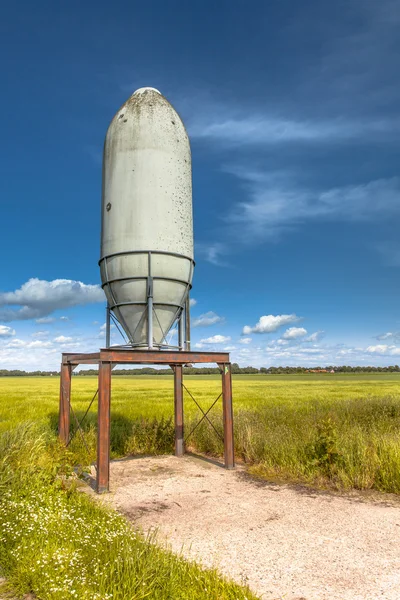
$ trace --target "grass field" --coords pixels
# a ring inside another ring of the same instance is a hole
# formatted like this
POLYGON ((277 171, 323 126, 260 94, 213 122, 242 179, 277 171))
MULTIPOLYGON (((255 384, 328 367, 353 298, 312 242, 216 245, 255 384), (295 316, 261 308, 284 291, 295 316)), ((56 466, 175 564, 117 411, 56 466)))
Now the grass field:
MULTIPOLYGON (((121 515, 76 490, 66 452, 48 432, 41 432, 39 427, 32 425, 20 425, 0 436, 0 574, 7 577, 7 587, 14 593, 4 595, 9 598, 32 592, 40 600, 257 600, 246 587, 227 581, 215 570, 203 568, 158 546, 153 537, 147 538, 139 531, 134 529, 121 515)), ((5 591, 1 585, 0 596, 5 591)))
MULTIPOLYGON (((0 574, 6 575, 13 590, 22 594, 32 591, 42 600, 99 600, 112 599, 249 600, 255 598, 248 589, 226 581, 215 571, 205 570, 163 550, 130 527, 123 518, 74 489, 74 464, 88 465, 95 457, 96 435, 96 401, 84 422, 88 451, 77 435, 67 452, 57 441, 59 379, 55 377, 0 378, 0 574)), ((330 375, 233 376, 236 456, 249 464, 250 471, 265 478, 347 489, 370 489, 400 493, 400 374, 330 375)), ((111 434, 112 455, 172 452, 174 439, 173 416, 173 378, 168 376, 136 377, 113 376, 111 434)), ((186 376, 185 384, 205 410, 220 393, 220 378, 216 376, 186 376)), ((82 417, 97 388, 97 378, 76 376, 72 384, 72 407, 78 419, 82 417)), ((189 443, 192 449, 218 456, 222 454, 222 443, 205 422, 195 432, 189 443)), ((185 427, 187 433, 200 417, 197 407, 185 391, 185 427)), ((222 433, 222 409, 220 401, 211 416, 214 425, 222 433)))
MULTIPOLYGON (((373 489, 400 493, 400 374, 307 375, 239 375, 233 377, 236 455, 250 465, 253 472, 266 477, 344 488, 373 489)), ((137 377, 114 376, 112 388, 112 453, 114 457, 128 454, 172 452, 173 444, 173 381, 171 376, 137 377)), ((58 407, 58 378, 0 378, 0 430, 6 430, 20 422, 33 421, 40 422, 56 431, 58 407)), ((187 376, 184 383, 204 408, 208 407, 220 392, 220 378, 216 376, 187 376)), ((72 405, 79 420, 97 388, 96 377, 73 377, 72 405)), ((217 455, 222 453, 221 442, 209 426, 202 424, 189 442, 193 449, 217 455)), ((87 436, 90 452, 89 458, 77 435, 72 448, 81 461, 94 460, 96 403, 94 403, 86 421, 87 436)), ((187 432, 199 417, 198 409, 185 391, 185 418, 187 432)), ((211 412, 213 423, 222 433, 221 403, 211 412)))

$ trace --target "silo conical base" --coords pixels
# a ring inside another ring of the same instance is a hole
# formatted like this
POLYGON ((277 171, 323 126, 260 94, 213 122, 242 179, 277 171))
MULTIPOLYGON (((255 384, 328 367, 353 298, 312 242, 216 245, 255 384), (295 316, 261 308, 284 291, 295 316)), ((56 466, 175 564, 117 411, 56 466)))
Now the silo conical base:
POLYGON ((136 251, 103 257, 100 261, 103 285, 110 309, 125 332, 130 346, 142 348, 156 348, 171 347, 167 340, 167 336, 174 324, 180 317, 185 308, 192 281, 194 262, 190 257, 165 252, 136 251))

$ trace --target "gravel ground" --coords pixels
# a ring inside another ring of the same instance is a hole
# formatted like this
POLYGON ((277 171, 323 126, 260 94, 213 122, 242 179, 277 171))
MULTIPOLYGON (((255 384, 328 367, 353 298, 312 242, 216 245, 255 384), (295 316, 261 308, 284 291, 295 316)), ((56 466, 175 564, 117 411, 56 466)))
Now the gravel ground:
POLYGON ((209 566, 216 566, 223 573, 239 582, 245 582, 264 599, 308 600, 400 600, 400 504, 396 497, 380 495, 359 495, 344 496, 318 492, 301 487, 263 483, 248 477, 243 467, 228 471, 208 461, 188 456, 181 459, 169 456, 114 461, 111 466, 111 494, 104 498, 146 531, 157 529, 158 539, 171 545, 172 549, 209 566))
POLYGON ((35 596, 32 594, 25 594, 22 599, 20 598, 22 597, 17 598, 14 594, 5 590, 6 583, 7 583, 6 579, 0 576, 0 600, 31 600, 35 600, 35 596))

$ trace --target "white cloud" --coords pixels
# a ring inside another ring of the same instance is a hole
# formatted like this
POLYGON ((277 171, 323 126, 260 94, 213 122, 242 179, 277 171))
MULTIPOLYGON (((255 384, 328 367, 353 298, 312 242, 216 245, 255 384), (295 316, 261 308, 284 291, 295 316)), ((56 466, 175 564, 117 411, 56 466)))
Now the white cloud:
POLYGON ((61 316, 60 319, 62 321, 69 321, 70 319, 66 316, 61 316))
MULTIPOLYGON (((267 146, 296 142, 311 143, 328 141, 347 140, 357 138, 369 138, 376 139, 384 135, 394 135, 393 122, 383 119, 372 121, 352 120, 350 121, 342 118, 330 119, 294 119, 265 114, 238 116, 231 115, 225 116, 220 116, 209 118, 201 117, 197 121, 193 120, 189 127, 191 137, 199 139, 210 139, 218 142, 224 146, 262 145, 267 146)), ((394 129, 398 131, 399 127, 397 122, 394 129)), ((225 114, 230 111, 225 109, 225 114)))
POLYGON ((193 327, 205 327, 213 325, 218 323, 222 323, 225 319, 212 311, 210 311, 201 315, 197 318, 193 319, 192 324, 193 327))
POLYGON ((366 352, 372 354, 384 355, 388 355, 393 356, 400 355, 400 348, 394 345, 390 345, 380 344, 382 345, 377 345, 369 346, 366 348, 366 352))
POLYGON ((54 339, 55 342, 59 344, 68 343, 72 342, 74 339, 74 338, 62 335, 55 338, 54 339))
MULTIPOLYGON (((101 325, 100 328, 98 336, 99 339, 103 339, 106 334, 107 324, 105 323, 101 325)), ((111 335, 116 328, 116 327, 114 323, 111 323, 110 325, 110 329, 111 335)))
POLYGON ((9 342, 6 347, 10 349, 17 348, 17 349, 22 348, 28 349, 47 348, 52 348, 52 343, 48 341, 34 340, 36 341, 29 341, 16 338, 9 342))
POLYGON ((223 256, 229 252, 224 244, 219 242, 209 243, 204 242, 200 242, 196 244, 196 249, 199 254, 208 262, 216 266, 227 266, 226 262, 223 260, 223 256))
POLYGON ((44 318, 39 318, 34 321, 38 324, 48 324, 53 323, 57 320, 53 317, 42 317, 44 318))
POLYGON ((195 306, 197 304, 197 300, 193 298, 190 298, 189 305, 190 303, 190 307, 195 306))
POLYGON ((78 281, 61 279, 50 281, 40 280, 36 278, 32 278, 18 289, 12 292, 6 292, 0 293, 0 307, 20 306, 20 309, 6 308, 0 311, 0 320, 7 322, 15 320, 37 319, 37 323, 50 322, 42 320, 56 310, 69 307, 104 301, 106 296, 99 285, 88 285, 78 281))
POLYGON ((391 332, 386 332, 388 333, 381 334, 377 336, 376 335, 376 339, 381 340, 393 339, 397 334, 395 334, 391 332))
POLYGON ((242 333, 245 335, 253 333, 270 333, 274 332, 280 328, 280 327, 300 320, 300 317, 294 314, 289 315, 271 315, 261 316, 259 320, 255 326, 244 326, 242 333))
POLYGON ((6 348, 21 348, 26 346, 27 342, 18 338, 15 338, 7 344, 6 348))
POLYGON ((7 369, 40 370, 60 370, 61 351, 66 351, 70 348, 74 351, 75 349, 80 352, 93 352, 98 350, 98 342, 95 336, 91 335, 87 336, 81 334, 75 337, 57 336, 56 340, 40 339, 32 339, 32 335, 25 338, 14 338, 5 339, 0 345, 0 362, 1 368, 7 369))
POLYGON ((50 332, 48 331, 39 331, 31 334, 32 337, 41 338, 48 337, 48 336, 50 332))
POLYGON ((8 338, 14 336, 16 333, 15 329, 13 329, 10 327, 2 325, 0 325, 0 338, 8 338))
POLYGON ((278 349, 282 349, 282 347, 289 346, 290 342, 290 341, 280 338, 281 339, 276 339, 272 340, 267 344, 266 348, 268 351, 272 351, 278 349))
POLYGON ((369 346, 366 348, 366 352, 373 353, 384 354, 388 352, 389 346, 387 345, 382 345, 384 344, 380 345, 373 345, 369 346))
POLYGON ((304 337, 307 333, 307 330, 304 328, 292 327, 288 329, 285 332, 282 337, 285 340, 292 340, 304 337))
POLYGON ((354 348, 345 348, 347 349, 342 349, 337 352, 339 353, 337 353, 339 357, 346 356, 351 356, 355 355, 355 351, 354 348))
POLYGON ((321 330, 317 331, 308 336, 304 341, 313 343, 317 342, 323 338, 325 334, 325 331, 321 330))
MULTIPOLYGON (((293 174, 260 172, 249 169, 232 168, 231 172, 242 180, 248 197, 245 201, 236 204, 227 219, 231 226, 241 231, 241 238, 247 241, 254 241, 254 237, 273 238, 285 231, 308 221, 328 220, 345 221, 367 221, 384 218, 400 211, 400 178, 382 179, 360 184, 322 190, 305 189, 293 179, 293 174)), ((385 253, 393 266, 400 266, 400 247, 394 248, 381 245, 381 254, 385 253)))
POLYGON ((237 349, 236 346, 227 346, 223 348, 224 351, 229 352, 235 351, 237 349))
POLYGON ((26 344, 26 348, 50 348, 52 347, 52 343, 49 341, 45 341, 37 340, 26 344))
POLYGON ((248 337, 244 337, 240 339, 239 342, 241 344, 247 345, 251 343, 252 342, 252 338, 248 337))
POLYGON ((303 354, 323 354, 323 349, 319 348, 300 348, 297 353, 298 355, 303 354))
POLYGON ((214 344, 225 343, 231 340, 231 336, 215 335, 210 337, 206 338, 200 340, 200 344, 214 344))

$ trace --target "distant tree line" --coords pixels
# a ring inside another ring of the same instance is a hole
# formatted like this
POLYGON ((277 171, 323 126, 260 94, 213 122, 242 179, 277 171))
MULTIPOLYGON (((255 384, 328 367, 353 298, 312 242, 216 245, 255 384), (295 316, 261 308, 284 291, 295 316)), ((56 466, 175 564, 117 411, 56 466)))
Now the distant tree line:
MULTIPOLYGON (((257 368, 249 366, 247 367, 241 367, 236 363, 232 363, 232 374, 263 374, 267 375, 284 374, 299 374, 318 371, 330 373, 332 370, 336 373, 377 373, 400 372, 400 367, 397 365, 384 367, 364 366, 339 366, 311 367, 313 368, 284 366, 266 368, 266 367, 257 368)), ((143 368, 123 369, 117 369, 113 371, 113 376, 140 375, 172 375, 173 372, 171 368, 159 369, 148 367, 143 368)), ((0 369, 0 377, 31 376, 56 376, 61 373, 58 371, 33 371, 29 372, 22 370, 12 370, 0 369)), ((220 374, 219 367, 196 367, 188 366, 183 369, 184 374, 189 375, 201 375, 220 374)), ((91 376, 99 374, 97 369, 89 369, 87 370, 74 371, 74 375, 81 376, 91 376)))
POLYGON ((0 377, 4 377, 27 376, 55 376, 60 375, 60 371, 33 371, 29 372, 22 370, 14 370, 0 369, 0 377))

